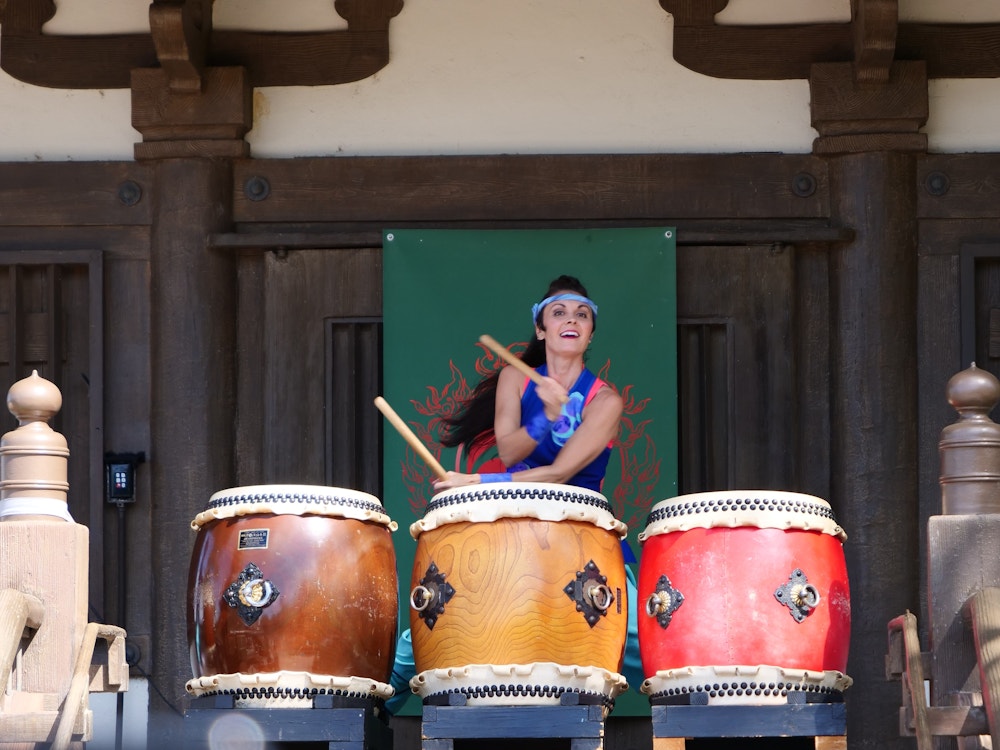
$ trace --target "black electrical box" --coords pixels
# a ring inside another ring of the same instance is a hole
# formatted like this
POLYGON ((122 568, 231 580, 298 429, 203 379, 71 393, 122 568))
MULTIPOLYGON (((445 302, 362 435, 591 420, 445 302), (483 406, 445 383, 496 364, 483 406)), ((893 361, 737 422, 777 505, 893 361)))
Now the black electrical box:
POLYGON ((115 504, 135 502, 135 478, 137 464, 144 462, 144 453, 107 453, 105 457, 106 479, 106 490, 107 502, 115 504))

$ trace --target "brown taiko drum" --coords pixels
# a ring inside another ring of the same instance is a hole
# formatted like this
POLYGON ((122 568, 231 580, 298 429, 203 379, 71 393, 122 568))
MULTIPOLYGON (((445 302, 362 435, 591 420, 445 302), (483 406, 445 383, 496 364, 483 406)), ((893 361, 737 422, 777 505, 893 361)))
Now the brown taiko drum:
POLYGON ((398 615, 396 560, 391 534, 396 528, 375 496, 353 490, 311 485, 260 485, 229 489, 212 494, 207 508, 191 522, 197 533, 189 573, 188 636, 193 677, 186 687, 193 696, 220 693, 235 695, 237 706, 294 707, 317 693, 387 699, 393 692, 388 683, 394 657, 398 615))
POLYGON ((410 622, 416 674, 410 686, 423 698, 451 693, 463 693, 468 705, 558 704, 564 692, 578 693, 608 709, 627 684, 620 673, 627 633, 626 573, 620 541, 627 531, 602 495, 582 488, 553 484, 510 482, 459 488, 438 493, 428 504, 424 517, 410 527, 417 542, 410 600, 410 622))
POLYGON ((845 674, 850 636, 850 595, 842 542, 847 538, 824 499, 798 493, 760 490, 742 490, 682 495, 656 504, 639 539, 643 546, 638 583, 638 636, 645 680, 641 689, 654 704, 764 704, 788 702, 790 693, 805 694, 808 702, 839 702, 852 680, 845 674))

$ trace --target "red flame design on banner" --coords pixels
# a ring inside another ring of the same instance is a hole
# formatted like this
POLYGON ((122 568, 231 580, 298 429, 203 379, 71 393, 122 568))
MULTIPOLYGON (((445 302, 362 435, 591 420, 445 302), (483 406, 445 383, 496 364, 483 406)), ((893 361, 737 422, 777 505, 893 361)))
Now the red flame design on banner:
MULTIPOLYGON (((617 517, 633 530, 643 523, 654 501, 654 490, 659 479, 661 462, 657 455, 655 441, 645 432, 652 419, 641 418, 651 399, 636 397, 633 385, 626 385, 620 391, 624 406, 619 432, 612 447, 620 459, 621 478, 608 499, 617 517)), ((442 420, 455 414, 474 389, 460 369, 450 361, 451 381, 441 387, 427 386, 428 395, 424 402, 410 401, 416 410, 426 420, 408 422, 411 430, 440 462, 443 448, 437 441, 442 420)), ((402 476, 411 509, 415 515, 422 516, 431 490, 432 471, 408 446, 401 465, 402 476)), ((504 470, 495 454, 495 446, 491 444, 466 453, 458 451, 453 469, 467 473, 504 470)), ((500 368, 503 363, 481 344, 477 344, 484 352, 475 361, 476 382, 500 368)), ((611 385, 609 359, 596 374, 611 385)), ((509 348, 516 354, 520 354, 526 345, 522 341, 509 348)))

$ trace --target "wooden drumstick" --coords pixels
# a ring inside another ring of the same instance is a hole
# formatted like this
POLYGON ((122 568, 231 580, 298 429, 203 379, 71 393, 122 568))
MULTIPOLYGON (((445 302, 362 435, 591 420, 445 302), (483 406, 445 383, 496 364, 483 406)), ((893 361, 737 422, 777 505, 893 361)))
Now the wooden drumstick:
MULTIPOLYGON (((519 371, 538 385, 543 384, 543 379, 540 374, 521 359, 511 352, 492 337, 486 334, 479 336, 479 341, 488 347, 502 359, 519 371)), ((566 403, 570 400, 565 396, 560 399, 561 403, 566 403)))
POLYGON ((447 472, 426 447, 405 423, 382 396, 374 398, 374 404, 388 420, 407 443, 424 461, 432 470, 439 479, 447 479, 447 472))

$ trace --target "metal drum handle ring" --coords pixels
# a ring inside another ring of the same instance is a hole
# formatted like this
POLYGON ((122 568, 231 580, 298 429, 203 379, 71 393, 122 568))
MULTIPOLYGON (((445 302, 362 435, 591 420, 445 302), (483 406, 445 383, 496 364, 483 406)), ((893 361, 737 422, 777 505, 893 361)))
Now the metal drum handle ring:
POLYGON ((587 593, 589 599, 593 607, 601 611, 606 612, 615 600, 615 598, 609 586, 605 584, 597 584, 588 588, 587 593))
POLYGON ((425 610, 434 598, 433 594, 426 586, 418 585, 412 590, 410 597, 410 603, 412 608, 418 612, 425 610), (420 601, 418 604, 418 595, 420 601))
POLYGON ((666 612, 670 602, 670 596, 662 592, 654 592, 647 598, 645 608, 646 614, 650 617, 654 617, 662 613, 666 612))

